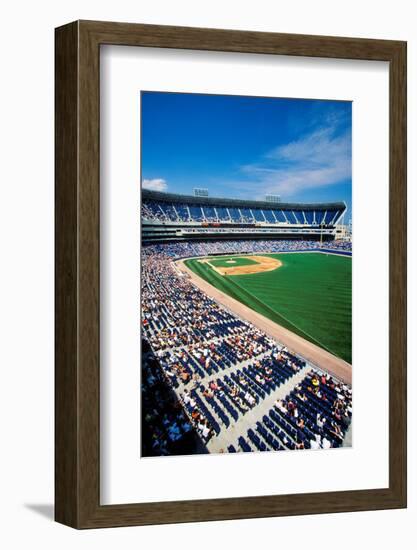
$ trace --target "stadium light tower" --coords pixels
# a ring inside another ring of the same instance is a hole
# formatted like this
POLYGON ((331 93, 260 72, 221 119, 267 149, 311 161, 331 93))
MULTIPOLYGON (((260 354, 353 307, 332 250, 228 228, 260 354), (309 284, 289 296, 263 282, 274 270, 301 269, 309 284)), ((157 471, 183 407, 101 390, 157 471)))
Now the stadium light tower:
POLYGON ((208 197, 209 195, 208 189, 204 188, 194 188, 193 190, 195 198, 196 197, 208 197))
POLYGON ((281 197, 278 195, 269 194, 265 196, 266 203, 267 202, 276 203, 280 203, 281 201, 281 197))

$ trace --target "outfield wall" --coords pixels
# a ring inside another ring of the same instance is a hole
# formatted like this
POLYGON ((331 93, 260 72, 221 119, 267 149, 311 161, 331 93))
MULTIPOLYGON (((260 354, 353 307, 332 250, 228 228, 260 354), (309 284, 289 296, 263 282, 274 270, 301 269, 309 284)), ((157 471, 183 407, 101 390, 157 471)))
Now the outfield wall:
POLYGON ((320 252, 328 254, 332 254, 344 256, 352 257, 352 253, 351 251, 347 251, 339 250, 338 251, 331 249, 325 249, 319 248, 321 249, 313 250, 313 252, 320 252))

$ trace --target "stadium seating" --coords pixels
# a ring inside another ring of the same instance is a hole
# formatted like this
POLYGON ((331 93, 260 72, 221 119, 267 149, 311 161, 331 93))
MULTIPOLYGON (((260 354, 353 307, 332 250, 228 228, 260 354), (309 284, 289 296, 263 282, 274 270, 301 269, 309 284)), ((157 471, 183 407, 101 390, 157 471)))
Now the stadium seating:
POLYGON ((144 250, 156 253, 161 253, 172 258, 182 258, 211 255, 213 254, 250 253, 269 253, 326 250, 350 254, 352 251, 352 243, 349 241, 335 241, 327 242, 321 247, 316 241, 304 240, 237 240, 229 239, 225 241, 195 242, 181 242, 150 245, 145 245, 144 250))
POLYGON ((205 223, 209 222, 268 225, 321 226, 319 225, 334 226, 347 207, 343 203, 330 203, 326 205, 312 205, 281 203, 269 203, 262 201, 239 200, 215 198, 199 198, 183 195, 176 195, 151 191, 144 189, 142 193, 142 217, 144 221, 184 222, 205 223))
MULTIPOLYGON (((275 241, 228 241, 180 242, 144 246, 142 252, 142 339, 148 354, 142 357, 142 401, 145 455, 175 454, 179 450, 189 450, 200 443, 207 450, 220 435, 225 436, 230 428, 242 425, 246 418, 253 418, 251 426, 225 446, 223 452, 279 451, 284 450, 330 448, 343 445, 351 420, 351 388, 316 368, 312 368, 303 358, 291 353, 283 346, 249 323, 237 317, 194 286, 188 279, 179 275, 172 263, 173 259, 217 253, 248 252, 310 251, 317 249, 317 242, 283 240, 275 241), (284 394, 275 399, 280 392, 284 394)), ((187 217, 189 209, 191 216, 211 216, 212 210, 195 206, 169 207, 150 202, 143 207, 156 215, 187 217)), ((331 250, 350 253, 352 243, 332 242, 325 245, 331 250)), ((230 218, 237 214, 229 207, 230 218)), ((324 210, 320 215, 328 217, 324 210)), ((239 216, 248 216, 245 211, 239 216)))
POLYGON ((275 209, 245 208, 227 208, 220 205, 213 207, 197 204, 189 205, 178 203, 146 201, 142 205, 142 219, 148 221, 156 220, 163 221, 194 222, 230 222, 254 224, 277 224, 310 225, 334 225, 341 212, 337 209, 324 210, 309 210, 286 208, 275 209))

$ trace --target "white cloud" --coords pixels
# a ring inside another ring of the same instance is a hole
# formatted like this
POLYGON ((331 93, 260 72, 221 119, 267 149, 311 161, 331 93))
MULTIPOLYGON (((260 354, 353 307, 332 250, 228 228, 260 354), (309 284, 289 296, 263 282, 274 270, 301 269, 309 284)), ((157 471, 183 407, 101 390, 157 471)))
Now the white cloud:
POLYGON ((263 193, 273 193, 287 196, 306 190, 334 185, 351 178, 351 135, 350 130, 337 136, 334 127, 324 127, 316 130, 300 139, 278 147, 268 153, 261 163, 243 166, 242 170, 248 178, 250 187, 262 188, 263 193))
POLYGON ((143 179, 142 182, 142 187, 150 190, 157 191, 162 191, 160 192, 166 191, 168 187, 167 183, 164 179, 160 178, 156 178, 154 179, 143 179))

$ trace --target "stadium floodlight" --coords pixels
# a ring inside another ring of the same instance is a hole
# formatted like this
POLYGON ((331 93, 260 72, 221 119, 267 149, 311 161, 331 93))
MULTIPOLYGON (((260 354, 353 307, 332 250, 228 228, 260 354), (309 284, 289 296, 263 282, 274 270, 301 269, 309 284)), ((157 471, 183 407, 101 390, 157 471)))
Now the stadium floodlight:
POLYGON ((281 202, 281 197, 278 195, 269 194, 265 196, 265 200, 268 202, 277 203, 281 202))
POLYGON ((194 188, 193 190, 195 198, 196 197, 208 197, 209 195, 208 189, 202 188, 194 188))

